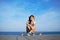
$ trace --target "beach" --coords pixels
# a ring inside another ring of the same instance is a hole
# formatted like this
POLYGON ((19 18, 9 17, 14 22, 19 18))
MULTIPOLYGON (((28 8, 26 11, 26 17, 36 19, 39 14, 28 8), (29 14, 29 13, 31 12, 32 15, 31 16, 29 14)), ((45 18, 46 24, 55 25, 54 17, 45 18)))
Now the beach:
POLYGON ((42 35, 30 36, 23 36, 11 35, 0 35, 0 40, 60 40, 60 35, 42 35))

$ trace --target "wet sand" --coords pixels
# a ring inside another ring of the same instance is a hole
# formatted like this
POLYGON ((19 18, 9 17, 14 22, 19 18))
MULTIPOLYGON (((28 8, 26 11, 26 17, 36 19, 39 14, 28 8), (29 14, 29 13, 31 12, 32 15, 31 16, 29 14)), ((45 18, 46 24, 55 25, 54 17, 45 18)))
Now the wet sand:
POLYGON ((60 35, 39 35, 37 36, 38 35, 34 36, 29 36, 31 37, 27 36, 23 36, 11 35, 0 35, 0 40, 60 40, 60 35))

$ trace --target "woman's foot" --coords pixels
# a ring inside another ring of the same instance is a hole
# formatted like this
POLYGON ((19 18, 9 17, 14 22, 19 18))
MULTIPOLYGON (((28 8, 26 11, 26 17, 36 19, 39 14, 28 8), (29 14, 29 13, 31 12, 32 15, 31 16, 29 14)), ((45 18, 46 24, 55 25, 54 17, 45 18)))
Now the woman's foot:
POLYGON ((27 35, 28 36, 30 36, 29 32, 27 35))
POLYGON ((32 32, 32 36, 35 36, 34 32, 33 34, 32 32))
POLYGON ((30 31, 27 35, 27 36, 31 36, 31 32, 30 31))

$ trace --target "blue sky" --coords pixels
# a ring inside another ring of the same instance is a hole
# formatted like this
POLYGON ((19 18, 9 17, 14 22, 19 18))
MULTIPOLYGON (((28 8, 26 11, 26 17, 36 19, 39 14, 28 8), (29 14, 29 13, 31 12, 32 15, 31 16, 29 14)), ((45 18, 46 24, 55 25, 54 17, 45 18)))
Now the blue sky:
POLYGON ((34 15, 35 16, 36 26, 36 30, 34 31, 60 31, 60 0, 0 0, 0 31, 14 31, 12 32, 16 31, 20 32, 18 31, 25 31, 26 29, 25 30, 26 26, 26 22, 28 19, 30 15, 34 15))

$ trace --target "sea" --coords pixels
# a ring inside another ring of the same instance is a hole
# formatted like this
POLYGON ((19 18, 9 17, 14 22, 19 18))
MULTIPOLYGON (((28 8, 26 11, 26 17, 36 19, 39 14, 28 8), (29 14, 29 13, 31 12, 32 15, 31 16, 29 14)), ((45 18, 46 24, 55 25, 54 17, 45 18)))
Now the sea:
MULTIPOLYGON (((15 35, 19 36, 24 35, 22 36, 27 36, 27 33, 25 32, 0 32, 0 35, 15 35)), ((52 35, 57 34, 58 35, 59 34, 60 36, 60 32, 34 32, 35 35, 40 35, 38 34, 47 35, 52 35)))

